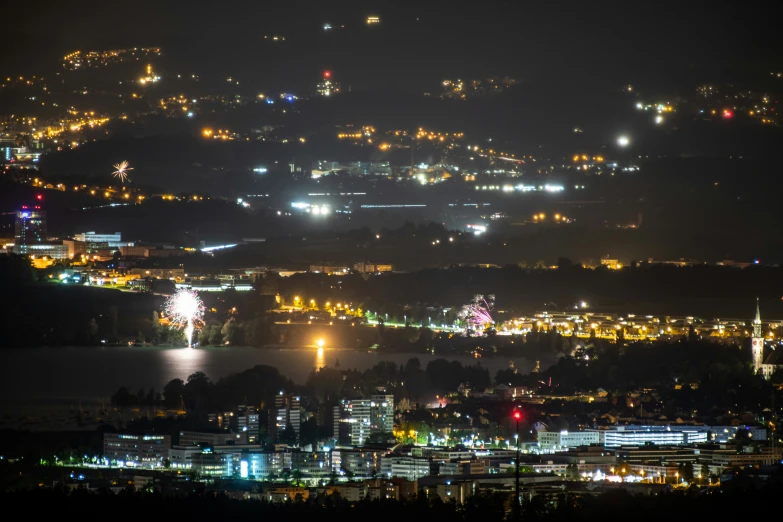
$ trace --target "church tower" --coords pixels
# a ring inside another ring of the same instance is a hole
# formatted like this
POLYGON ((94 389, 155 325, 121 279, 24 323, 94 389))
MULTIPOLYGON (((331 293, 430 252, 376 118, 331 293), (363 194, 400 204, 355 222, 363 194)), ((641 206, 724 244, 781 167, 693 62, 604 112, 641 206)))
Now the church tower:
POLYGON ((755 319, 753 320, 752 331, 752 355, 753 367, 756 374, 760 374, 762 370, 763 359, 764 341, 762 330, 762 326, 760 317, 759 302, 757 297, 757 307, 755 319))

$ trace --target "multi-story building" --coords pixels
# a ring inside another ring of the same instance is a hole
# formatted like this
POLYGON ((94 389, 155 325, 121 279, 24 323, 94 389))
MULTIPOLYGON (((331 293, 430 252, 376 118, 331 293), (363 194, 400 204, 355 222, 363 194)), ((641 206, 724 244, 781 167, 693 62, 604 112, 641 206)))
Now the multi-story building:
POLYGON ((240 469, 246 469, 249 478, 264 480, 274 477, 280 477, 285 469, 292 469, 292 453, 288 452, 246 452, 241 455, 240 460, 240 469))
POLYGON ((230 417, 229 426, 234 431, 247 434, 248 443, 253 443, 257 442, 260 428, 260 414, 257 409, 251 406, 240 405, 235 413, 230 417))
POLYGON ((342 401, 345 417, 342 421, 348 423, 350 444, 356 447, 363 446, 367 439, 373 434, 389 434, 393 432, 394 412, 394 395, 372 395, 369 399, 347 400, 342 401))
POLYGON ((317 424, 320 428, 324 428, 328 429, 331 438, 335 441, 340 440, 340 427, 341 409, 339 405, 331 403, 320 404, 317 414, 317 424))
POLYGON ((311 265, 309 269, 310 273, 323 273, 328 275, 339 274, 344 274, 348 272, 348 267, 336 265, 311 265))
POLYGON ((191 456, 191 468, 199 474, 203 476, 220 477, 228 477, 234 475, 234 459, 232 453, 220 453, 216 452, 211 448, 205 448, 200 452, 196 453, 191 456))
POLYGON ((343 471, 356 477, 370 478, 375 473, 379 472, 381 467, 381 460, 382 452, 374 451, 370 451, 339 449, 335 449, 332 453, 332 465, 336 471, 343 471))
POLYGON ((608 430, 585 430, 598 432, 605 447, 638 446, 647 444, 664 445, 684 445, 707 442, 709 429, 703 426, 615 426, 608 430))
POLYGON ((104 457, 121 465, 129 466, 152 467, 162 466, 168 455, 171 444, 171 437, 167 435, 143 435, 116 433, 104 433, 103 448, 104 457))
POLYGON ((93 231, 75 234, 74 237, 75 240, 87 243, 90 250, 108 248, 116 250, 121 247, 126 246, 133 246, 133 243, 123 242, 121 237, 121 233, 117 232, 110 234, 98 234, 93 231))
POLYGON ((389 264, 383 264, 364 262, 359 262, 354 265, 354 270, 361 273, 372 273, 393 272, 393 265, 389 264))
POLYGON ((87 243, 81 241, 75 240, 63 240, 63 245, 67 246, 68 250, 68 257, 71 259, 79 259, 83 255, 87 255, 89 251, 87 243))
POLYGON ((320 452, 291 452, 291 469, 300 471, 305 476, 315 478, 325 478, 330 476, 336 471, 331 467, 330 454, 326 451, 320 452))
POLYGON ((538 444, 541 451, 557 451, 600 443, 599 431, 568 431, 567 430, 554 432, 544 431, 538 431, 538 444))
POLYGON ((31 245, 44 243, 47 238, 47 213, 37 205, 30 206, 24 205, 16 212, 15 231, 15 240, 17 246, 31 245))
POLYGON ((399 477, 413 481, 430 475, 430 460, 426 458, 407 456, 398 456, 393 455, 389 456, 385 456, 381 458, 381 473, 388 477, 399 477))
POLYGON ((275 403, 274 407, 269 409, 269 415, 268 430, 270 442, 275 443, 281 440, 282 435, 288 428, 292 429, 296 436, 296 443, 299 439, 301 426, 301 402, 300 397, 290 393, 287 393, 281 390, 275 398, 275 403))
POLYGON ((69 248, 67 244, 57 243, 45 242, 47 243, 17 244, 14 247, 14 252, 18 254, 31 256, 37 258, 46 258, 55 260, 60 259, 69 259, 69 248))

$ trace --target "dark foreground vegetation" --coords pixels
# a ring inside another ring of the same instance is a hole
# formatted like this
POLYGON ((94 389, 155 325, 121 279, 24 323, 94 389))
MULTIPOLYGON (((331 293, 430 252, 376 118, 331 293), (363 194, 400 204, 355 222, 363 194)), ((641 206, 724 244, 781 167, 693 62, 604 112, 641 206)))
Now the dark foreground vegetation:
MULTIPOLYGON (((60 519, 81 516, 88 512, 109 514, 113 520, 138 520, 142 517, 158 518, 173 516, 186 520, 250 519, 271 520, 307 520, 324 519, 348 522, 372 520, 379 521, 424 520, 476 521, 489 522, 512 519, 509 513, 509 496, 501 493, 481 494, 468 498, 463 505, 427 497, 421 492, 417 498, 403 501, 379 500, 350 503, 336 495, 317 494, 301 502, 271 503, 261 500, 235 500, 196 483, 188 492, 165 494, 157 492, 135 492, 130 488, 115 494, 107 490, 93 493, 81 488, 69 493, 57 488, 0 493, 0 501, 8 512, 33 512, 37 518, 60 519)), ((682 520, 697 516, 706 520, 728 520, 764 518, 773 513, 775 502, 783 491, 779 480, 773 480, 758 489, 747 483, 706 490, 695 488, 685 491, 667 492, 651 495, 631 494, 619 488, 600 493, 572 493, 553 496, 539 495, 523 504, 522 521, 570 522, 631 519, 641 522, 668 520, 682 520)))

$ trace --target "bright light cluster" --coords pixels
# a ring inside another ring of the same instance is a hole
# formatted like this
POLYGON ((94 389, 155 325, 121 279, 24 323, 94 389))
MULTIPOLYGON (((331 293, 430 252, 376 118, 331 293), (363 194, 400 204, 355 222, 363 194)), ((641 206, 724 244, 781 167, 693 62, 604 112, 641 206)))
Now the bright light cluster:
POLYGON ((121 182, 125 182, 128 178, 128 171, 135 169, 129 167, 129 163, 126 161, 122 161, 122 162, 113 166, 115 170, 112 174, 112 176, 118 178, 121 182))
POLYGON ((184 328, 186 337, 188 341, 188 347, 192 347, 192 338, 194 331, 202 325, 205 308, 203 303, 194 290, 181 288, 168 298, 165 304, 165 313, 171 323, 171 327, 175 329, 180 329, 184 328))
POLYGON ((473 298, 469 304, 464 305, 458 315, 459 318, 464 321, 466 333, 476 332, 480 334, 487 328, 494 324, 491 313, 494 308, 495 295, 484 296, 477 293, 473 298))

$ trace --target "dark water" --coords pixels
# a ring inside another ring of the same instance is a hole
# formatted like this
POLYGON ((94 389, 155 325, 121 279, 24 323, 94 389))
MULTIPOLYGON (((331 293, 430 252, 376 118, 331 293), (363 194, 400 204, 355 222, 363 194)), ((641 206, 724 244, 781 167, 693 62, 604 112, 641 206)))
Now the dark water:
MULTIPOLYGON (((99 406, 103 403, 108 409, 110 396, 121 386, 125 386, 134 394, 139 388, 160 390, 170 379, 179 378, 185 380, 192 372, 203 371, 213 380, 262 364, 273 366, 298 383, 304 383, 314 367, 333 366, 338 359, 341 368, 364 370, 382 361, 391 361, 402 365, 411 357, 418 357, 424 368, 428 362, 442 356, 415 354, 385 354, 372 352, 334 349, 317 350, 313 348, 262 349, 246 347, 224 347, 196 349, 141 347, 72 347, 66 348, 0 349, 0 416, 34 415, 44 411, 66 410, 99 406)), ((510 359, 497 357, 477 360, 469 356, 448 356, 449 360, 457 360, 466 365, 480 363, 489 370, 491 377, 500 369, 508 368, 510 359)), ((520 371, 529 372, 533 365, 529 360, 519 358, 513 361, 520 371)))

